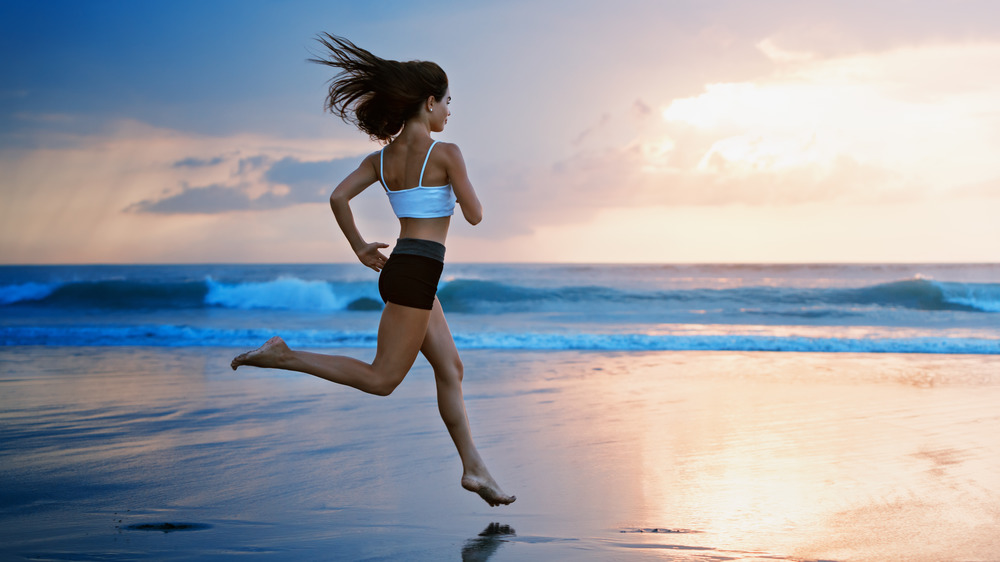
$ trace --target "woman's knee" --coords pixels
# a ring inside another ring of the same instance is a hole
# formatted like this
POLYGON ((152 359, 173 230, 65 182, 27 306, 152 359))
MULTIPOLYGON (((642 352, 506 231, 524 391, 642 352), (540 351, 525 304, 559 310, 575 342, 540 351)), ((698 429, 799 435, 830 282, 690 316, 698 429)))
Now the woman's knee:
POLYGON ((377 372, 377 375, 371 386, 370 393, 380 396, 388 396, 400 385, 406 374, 404 371, 402 374, 391 372, 377 372))
POLYGON ((464 376, 464 365, 460 357, 456 355, 441 363, 434 366, 435 376, 447 382, 461 384, 464 376))

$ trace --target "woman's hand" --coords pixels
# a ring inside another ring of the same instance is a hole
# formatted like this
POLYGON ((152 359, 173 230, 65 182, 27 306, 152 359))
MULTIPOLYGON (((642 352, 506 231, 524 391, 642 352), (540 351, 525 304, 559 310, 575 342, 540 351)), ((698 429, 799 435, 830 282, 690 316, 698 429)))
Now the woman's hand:
POLYGON ((379 250, 383 248, 388 248, 390 245, 380 242, 365 243, 360 249, 356 250, 356 254, 361 262, 366 266, 378 272, 380 272, 387 259, 379 250))

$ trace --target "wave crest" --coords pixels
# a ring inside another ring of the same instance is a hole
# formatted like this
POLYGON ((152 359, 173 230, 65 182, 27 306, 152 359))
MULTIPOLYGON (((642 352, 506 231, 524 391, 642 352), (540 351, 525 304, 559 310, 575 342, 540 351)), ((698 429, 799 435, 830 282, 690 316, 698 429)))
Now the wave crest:
POLYGON ((28 283, 13 284, 0 287, 0 305, 7 305, 21 302, 38 301, 46 298, 60 286, 56 283, 44 284, 46 283, 26 282, 28 283))
MULTIPOLYGON (((743 311, 758 310, 768 314, 795 315, 832 315, 848 313, 860 305, 932 312, 945 311, 1000 313, 1000 284, 947 282, 916 278, 855 288, 814 288, 751 286, 717 289, 698 288, 635 291, 606 286, 583 285, 539 288, 510 283, 460 278, 441 283, 437 295, 448 312, 490 313, 598 311, 606 313, 635 312, 663 315, 677 311, 716 309, 735 314, 743 311)), ((379 310, 382 306, 375 282, 307 280, 291 276, 283 276, 272 280, 256 282, 223 282, 210 278, 186 281, 110 280, 57 283, 28 282, 0 287, 0 306, 36 306, 71 309, 142 310, 161 310, 218 307, 244 310, 261 309, 305 311, 379 310)))
POLYGON ((935 281, 918 276, 916 278, 845 291, 844 295, 849 302, 894 307, 899 307, 930 311, 945 310, 991 312, 1000 312, 1000 284, 943 282, 935 281))
POLYGON ((334 311, 347 309, 351 303, 365 296, 362 290, 351 291, 349 285, 341 284, 336 287, 325 281, 307 281, 292 277, 281 277, 273 281, 229 284, 217 282, 210 278, 206 280, 208 290, 203 302, 208 305, 239 309, 258 309, 334 311))

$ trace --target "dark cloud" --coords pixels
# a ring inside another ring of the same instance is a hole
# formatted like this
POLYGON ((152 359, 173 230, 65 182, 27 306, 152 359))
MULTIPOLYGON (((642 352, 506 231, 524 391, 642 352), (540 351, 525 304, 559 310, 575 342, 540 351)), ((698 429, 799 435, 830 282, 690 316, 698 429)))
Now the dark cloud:
POLYGON ((164 214, 211 214, 250 209, 253 203, 243 187, 237 187, 215 184, 201 187, 190 187, 186 185, 180 193, 157 200, 144 200, 133 204, 126 208, 125 212, 164 214))
POLYGON ((271 183, 286 185, 290 187, 321 187, 325 189, 331 189, 358 166, 361 159, 357 157, 352 157, 312 162, 303 162, 291 157, 286 157, 274 163, 265 174, 266 180, 271 183))
POLYGON ((640 117, 646 117, 652 114, 652 108, 641 99, 636 99, 632 107, 633 112, 640 117))
POLYGON ((601 117, 599 122, 594 126, 583 130, 572 142, 573 146, 577 147, 583 144, 589 137, 607 127, 611 120, 610 114, 604 113, 601 117))
POLYGON ((241 158, 239 161, 237 174, 241 175, 260 168, 267 164, 270 160, 267 156, 263 155, 251 156, 253 157, 241 158))
POLYGON ((223 157, 220 156, 209 159, 202 159, 190 157, 175 162, 172 167, 177 168, 193 168, 214 166, 224 161, 223 157))
MULTIPOLYGON (((279 209, 298 204, 325 202, 334 186, 357 166, 359 158, 353 157, 314 162, 303 162, 291 157, 287 157, 272 163, 262 177, 270 190, 258 197, 250 197, 251 185, 244 181, 232 184, 214 184, 206 186, 190 186, 184 183, 181 192, 158 199, 147 199, 128 206, 124 211, 134 213, 179 214, 216 214, 237 211, 279 209)), ((265 166, 269 160, 265 155, 241 159, 238 176, 249 170, 265 166)), ((174 167, 195 167, 208 165, 216 159, 206 160, 190 158, 174 163, 174 167)))

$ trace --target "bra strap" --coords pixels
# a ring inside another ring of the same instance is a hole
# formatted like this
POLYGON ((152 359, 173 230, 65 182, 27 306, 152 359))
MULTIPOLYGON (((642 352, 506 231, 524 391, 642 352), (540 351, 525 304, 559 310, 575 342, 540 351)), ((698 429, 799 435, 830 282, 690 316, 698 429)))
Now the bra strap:
POLYGON ((386 192, 389 191, 384 178, 384 147, 380 151, 380 167, 379 172, 380 180, 386 192))
POLYGON ((418 185, 422 187, 424 172, 431 152, 434 147, 438 141, 434 140, 432 143, 427 152, 420 174, 419 178, 418 185))

